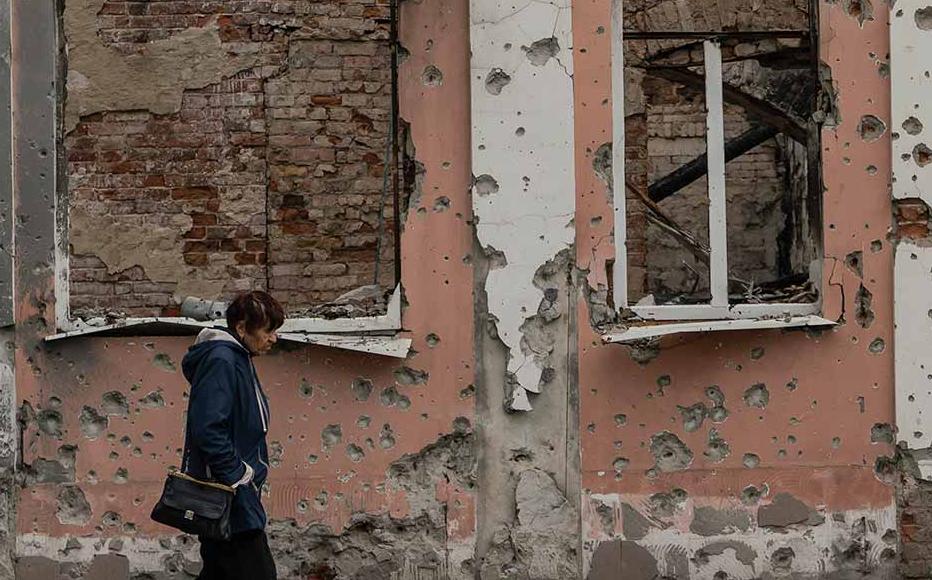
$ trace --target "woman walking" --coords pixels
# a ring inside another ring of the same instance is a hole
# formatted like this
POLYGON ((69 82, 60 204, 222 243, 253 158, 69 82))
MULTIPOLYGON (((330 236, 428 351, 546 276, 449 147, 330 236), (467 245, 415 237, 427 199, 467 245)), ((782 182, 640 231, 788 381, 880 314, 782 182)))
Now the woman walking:
POLYGON ((260 491, 268 475, 268 451, 266 441, 270 417, 267 399, 262 391, 252 358, 268 352, 277 340, 276 330, 284 323, 283 307, 266 292, 256 291, 239 295, 229 306, 226 313, 227 328, 210 328, 202 330, 182 362, 183 374, 191 385, 182 471, 195 478, 214 481, 236 488, 230 515, 231 538, 225 541, 202 538, 200 550, 203 566, 198 580, 276 580, 276 570, 264 529, 267 522, 260 491))

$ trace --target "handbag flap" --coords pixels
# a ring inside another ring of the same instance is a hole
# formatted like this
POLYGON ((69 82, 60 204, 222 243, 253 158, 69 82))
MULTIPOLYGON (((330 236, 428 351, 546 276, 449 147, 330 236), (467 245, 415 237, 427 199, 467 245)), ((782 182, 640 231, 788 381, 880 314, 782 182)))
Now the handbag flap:
POLYGON ((162 502, 168 507, 179 510, 192 512, 201 518, 214 519, 219 519, 230 503, 233 495, 226 491, 213 487, 200 484, 194 481, 177 477, 169 477, 166 482, 162 502))

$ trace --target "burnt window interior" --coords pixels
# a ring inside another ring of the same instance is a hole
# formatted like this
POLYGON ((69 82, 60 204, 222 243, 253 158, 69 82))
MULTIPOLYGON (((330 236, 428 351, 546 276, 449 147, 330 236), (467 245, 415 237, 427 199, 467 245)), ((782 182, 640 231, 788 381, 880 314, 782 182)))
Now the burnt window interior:
POLYGON ((709 166, 708 160, 705 43, 712 40, 720 50, 722 85, 721 117, 716 120, 723 125, 728 304, 800 304, 817 302, 819 282, 812 273, 821 255, 821 185, 819 159, 819 71, 814 13, 811 4, 784 0, 763 4, 741 0, 731 3, 690 0, 684 2, 635 0, 624 2, 624 73, 627 305, 708 305, 713 296, 710 289, 709 166))

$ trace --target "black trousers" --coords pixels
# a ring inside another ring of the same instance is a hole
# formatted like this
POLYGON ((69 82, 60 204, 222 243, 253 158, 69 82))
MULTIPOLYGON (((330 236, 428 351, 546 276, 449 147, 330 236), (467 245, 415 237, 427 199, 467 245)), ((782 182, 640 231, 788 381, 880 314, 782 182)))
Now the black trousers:
POLYGON ((229 541, 201 540, 200 552, 203 563, 203 568, 197 579, 202 580, 277 580, 275 564, 268 543, 267 536, 263 530, 256 530, 233 535, 229 541))

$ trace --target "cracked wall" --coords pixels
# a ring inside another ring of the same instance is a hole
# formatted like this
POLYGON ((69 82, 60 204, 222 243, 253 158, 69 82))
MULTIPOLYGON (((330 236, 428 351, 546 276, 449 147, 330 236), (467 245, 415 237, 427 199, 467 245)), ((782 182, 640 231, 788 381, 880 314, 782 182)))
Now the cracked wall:
MULTIPOLYGON (((421 199, 412 200, 403 239, 405 335, 415 340, 409 360, 399 360, 314 346, 285 345, 258 364, 272 407, 270 486, 264 491, 280 578, 469 578, 476 539, 473 327, 468 315, 472 301, 469 141, 445 136, 468 135, 468 50, 467 4, 409 4, 403 6, 402 40, 409 48, 401 70, 401 114, 409 121, 411 142, 420 146, 417 160, 422 166, 421 199), (443 71, 443 84, 423 84, 422 74, 427 65, 443 71)), ((2 516, 15 516, 17 578, 72 577, 140 580, 194 577, 199 566, 195 541, 155 524, 148 517, 167 468, 180 460, 182 410, 187 399, 179 363, 194 337, 88 337, 45 344, 43 337, 54 332, 54 100, 35 97, 51 93, 53 73, 24 75, 15 95, 21 126, 17 133, 16 429, 3 428, 2 444, 10 434, 22 436, 16 487, 3 486, 2 516)), ((279 87, 296 87, 295 100, 308 99, 314 71, 297 66, 329 51, 331 60, 363 59, 367 37, 379 35, 341 20, 338 7, 296 1, 293 6, 309 25, 318 27, 323 38, 306 36, 288 54, 295 62, 291 77, 275 79, 279 87)), ((49 54, 54 46, 54 14, 48 4, 17 4, 16 22, 35 34, 17 38, 16 65, 30 65, 29 54, 49 54)), ((84 116, 69 138, 82 139, 81 130, 105 129, 107 122, 160 124, 173 115, 185 114, 187 104, 201 99, 227 99, 225 90, 185 89, 180 113, 114 112, 113 110, 84 116)), ((278 34, 274 20, 290 26, 296 16, 239 14, 216 20, 221 34, 278 34)), ((133 30, 107 21, 102 39, 125 50, 145 50, 142 32, 150 21, 140 17, 130 20, 133 30)), ((243 72, 215 84, 228 87, 241 99, 230 105, 243 111, 263 78, 243 72)), ((370 20, 383 12, 384 5, 355 5, 368 13, 356 21, 370 20)), ((187 21, 170 31, 161 41, 177 41, 191 27, 187 21)), ((238 197, 229 212, 246 211, 252 202, 238 197)), ((130 3, 108 2, 106 10, 134 9, 130 3)), ((235 164, 237 148, 223 151, 235 164)), ((7 546, 1 523, 0 545, 7 546)))
POLYGON ((394 289, 394 227, 391 180, 385 181, 391 130, 391 65, 388 42, 388 6, 365 1, 321 12, 302 2, 275 7, 258 0, 233 10, 216 3, 193 7, 180 3, 74 2, 63 3, 63 40, 67 48, 63 131, 70 211, 63 235, 70 243, 69 287, 75 314, 177 315, 183 297, 225 298, 250 287, 267 289, 296 313, 334 300, 361 286, 379 285, 383 295, 361 306, 369 313, 384 308, 384 294, 394 289))
POLYGON ((485 281, 489 315, 494 318, 497 334, 508 350, 507 377, 512 387, 507 404, 512 410, 529 411, 533 405, 530 396, 546 388, 548 346, 539 342, 531 320, 547 300, 546 291, 535 284, 535 275, 542 265, 573 244, 574 189, 573 138, 573 104, 571 11, 569 3, 526 2, 519 7, 491 0, 473 0, 470 11, 472 91, 473 204, 478 242, 487 254, 496 254, 495 268, 490 270, 485 281))
MULTIPOLYGON (((820 4, 820 59, 830 68, 833 91, 819 97, 835 104, 837 124, 823 128, 824 218, 823 316, 840 321, 836 329, 819 332, 747 331, 668 337, 647 345, 604 345, 592 325, 579 325, 580 440, 585 572, 592 578, 650 578, 659 576, 700 578, 819 577, 897 577, 896 565, 901 556, 894 489, 896 464, 892 438, 883 436, 893 423, 893 375, 892 244, 886 239, 890 222, 889 169, 884 148, 890 145, 890 131, 859 132, 860 118, 873 117, 888 127, 888 81, 879 65, 888 48, 885 13, 874 11, 868 19, 839 4, 820 4)), ((611 141, 611 5, 607 2, 574 5, 576 140, 577 178, 577 258, 588 291, 580 294, 578 320, 608 322, 601 297, 608 288, 607 264, 612 258, 612 208, 606 201, 604 181, 590 167, 601 144, 611 141)), ((665 3, 631 14, 630 27, 646 30, 716 28, 721 17, 737 29, 790 26, 809 7, 792 3, 757 5, 736 11, 689 3, 689 12, 664 10, 665 3)))

